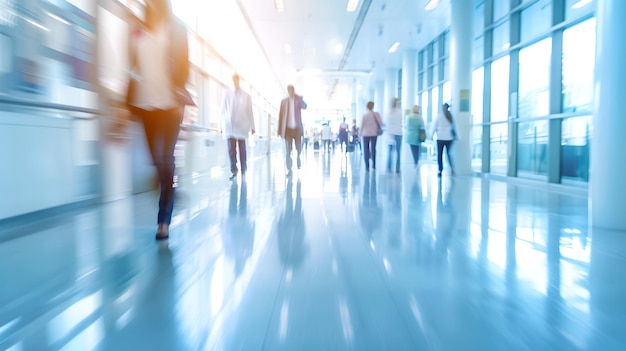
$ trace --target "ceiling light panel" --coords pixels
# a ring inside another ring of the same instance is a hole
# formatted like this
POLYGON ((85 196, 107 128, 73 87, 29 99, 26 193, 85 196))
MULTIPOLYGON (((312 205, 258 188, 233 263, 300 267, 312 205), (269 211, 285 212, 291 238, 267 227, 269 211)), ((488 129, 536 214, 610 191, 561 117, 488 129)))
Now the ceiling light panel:
POLYGON ((280 12, 284 12, 285 9, 284 0, 274 0, 274 4, 277 12, 282 13, 280 12))
POLYGON ((438 7, 439 3, 439 0, 430 0, 425 7, 425 11, 426 9, 428 11, 433 10, 438 7))
POLYGON ((354 12, 358 6, 359 2, 359 0, 349 0, 347 5, 347 9, 345 9, 349 12, 354 12))
POLYGON ((389 48, 388 52, 391 53, 395 53, 397 50, 400 44, 400 42, 396 42, 389 48))

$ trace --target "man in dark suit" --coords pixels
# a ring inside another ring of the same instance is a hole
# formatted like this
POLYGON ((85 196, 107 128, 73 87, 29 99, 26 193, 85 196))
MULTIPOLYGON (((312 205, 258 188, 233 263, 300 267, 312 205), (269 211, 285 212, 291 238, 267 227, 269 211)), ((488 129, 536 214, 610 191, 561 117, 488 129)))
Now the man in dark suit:
POLYGON ((289 96, 281 101, 279 114, 278 135, 285 140, 286 148, 286 160, 287 174, 289 177, 292 173, 292 163, 291 153, 294 142, 297 152, 297 168, 301 169, 301 160, 302 138, 304 131, 301 114, 301 110, 307 108, 307 104, 303 100, 302 96, 296 95, 294 87, 290 84, 287 88, 289 96))

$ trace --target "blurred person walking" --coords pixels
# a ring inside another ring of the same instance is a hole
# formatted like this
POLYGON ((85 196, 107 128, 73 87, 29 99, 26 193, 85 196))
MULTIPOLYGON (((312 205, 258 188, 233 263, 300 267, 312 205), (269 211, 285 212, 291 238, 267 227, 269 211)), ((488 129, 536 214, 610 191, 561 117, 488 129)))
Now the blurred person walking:
POLYGON ((301 114, 301 110, 307 108, 307 104, 304 102, 303 98, 295 93, 295 89, 291 84, 287 88, 289 96, 281 101, 279 113, 278 130, 277 134, 285 140, 286 150, 286 160, 287 176, 292 176, 292 159, 291 154, 294 142, 297 152, 297 168, 301 169, 301 160, 302 138, 304 131, 301 114))
POLYGON ((152 159, 157 171, 160 188, 159 208, 157 220, 158 228, 156 234, 156 240, 168 239, 174 201, 174 179, 175 165, 174 151, 179 132, 185 105, 194 105, 193 101, 189 93, 185 88, 189 73, 188 48, 187 32, 184 24, 173 16, 169 0, 147 0, 145 20, 141 25, 131 29, 129 33, 129 59, 131 71, 126 97, 126 106, 129 112, 139 118, 143 123, 145 135, 152 159))
POLYGON ((450 112, 449 111, 449 103, 444 103, 442 106, 442 111, 438 116, 434 123, 431 134, 431 140, 436 132, 437 136, 438 164, 438 176, 442 176, 443 166, 443 150, 445 146, 448 162, 450 166, 452 175, 455 175, 453 163, 450 152, 453 142, 457 137, 454 121, 450 112))
POLYGON ((426 135, 425 129, 424 122, 421 116, 421 109, 419 105, 414 105, 410 114, 406 121, 406 131, 405 135, 406 137, 405 141, 409 144, 412 154, 415 166, 417 166, 419 161, 420 151, 420 147, 421 143, 425 141, 426 135))
POLYGON ((222 113, 224 120, 224 134, 227 139, 231 173, 230 180, 236 179, 238 173, 237 160, 237 147, 239 150, 239 159, 242 178, 245 177, 247 169, 247 162, 246 139, 250 131, 254 135, 255 130, 251 99, 250 95, 240 88, 240 78, 238 74, 234 74, 232 78, 235 89, 226 93, 223 105, 222 113))
POLYGON ((366 172, 368 172, 370 168, 370 157, 372 161, 372 168, 376 170, 376 149, 377 137, 382 134, 382 121, 379 112, 373 112, 374 102, 367 102, 367 111, 363 116, 361 122, 360 131, 363 142, 365 167, 366 172))
POLYGON ((344 151, 344 143, 346 147, 346 151, 347 151, 348 143, 348 130, 349 126, 346 122, 345 116, 342 122, 339 127, 339 131, 338 136, 340 144, 341 150, 344 151))
POLYGON ((330 152, 332 140, 333 140, 333 134, 328 121, 328 123, 324 124, 321 131, 321 137, 323 144, 323 148, 325 152, 330 152))
POLYGON ((385 132, 387 136, 388 146, 387 170, 392 171, 392 152, 395 147, 396 153, 396 165, 395 170, 398 174, 400 172, 401 152, 402 145, 403 119, 402 112, 399 107, 399 98, 393 98, 391 104, 391 108, 385 116, 385 132))

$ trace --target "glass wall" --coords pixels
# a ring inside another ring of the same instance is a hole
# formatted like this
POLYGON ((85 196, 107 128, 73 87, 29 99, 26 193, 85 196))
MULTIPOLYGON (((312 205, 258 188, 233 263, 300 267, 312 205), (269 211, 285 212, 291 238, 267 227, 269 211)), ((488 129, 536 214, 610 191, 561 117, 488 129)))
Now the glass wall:
MULTIPOLYGON (((596 0, 529 0, 519 1, 497 0, 475 0, 473 34, 471 110, 472 114, 471 142, 472 168, 477 173, 484 169, 491 173, 524 177, 539 177, 551 182, 574 182, 581 185, 588 181, 590 134, 593 127, 591 113, 593 107, 596 23, 594 16, 596 0), (561 66, 553 67, 554 58, 562 58, 561 66), (559 77, 554 69, 561 70, 559 77)), ((424 103, 424 96, 432 92, 429 118, 436 116, 440 103, 447 100, 448 77, 444 73, 449 61, 446 55, 441 56, 441 51, 450 52, 449 44, 443 33, 419 52, 426 62, 420 62, 418 77, 428 73, 428 80, 417 89, 424 103), (442 64, 443 68, 433 72, 429 69, 442 64), (440 49, 435 53, 433 46, 440 49)))
POLYGON ((550 37, 523 49, 519 53, 519 76, 518 99, 518 117, 521 118, 545 116, 549 115, 550 89, 550 62, 552 41, 550 37))
POLYGON ((562 75, 562 106, 563 112, 591 111, 593 99, 595 58, 596 22, 595 17, 574 26, 564 31, 563 36, 562 75))
POLYGON ((492 62, 491 71, 491 122, 505 121, 508 119, 509 101, 509 72, 510 60, 509 55, 492 62))

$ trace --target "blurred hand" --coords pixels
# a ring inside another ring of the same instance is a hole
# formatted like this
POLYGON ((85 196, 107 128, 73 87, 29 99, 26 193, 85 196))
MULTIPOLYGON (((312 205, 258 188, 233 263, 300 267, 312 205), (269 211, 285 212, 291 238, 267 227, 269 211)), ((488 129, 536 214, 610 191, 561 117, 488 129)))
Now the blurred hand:
POLYGON ((129 110, 124 107, 120 106, 114 106, 110 108, 112 113, 111 112, 109 127, 107 131, 107 138, 112 141, 117 142, 123 142, 127 140, 128 136, 127 129, 132 117, 132 115, 129 110))
POLYGON ((255 133, 255 129, 252 129, 251 132, 253 136, 255 133))

